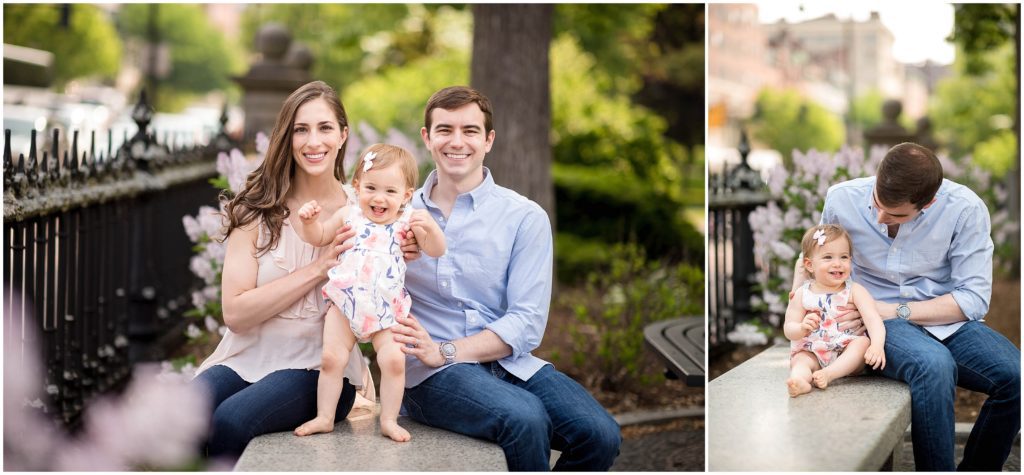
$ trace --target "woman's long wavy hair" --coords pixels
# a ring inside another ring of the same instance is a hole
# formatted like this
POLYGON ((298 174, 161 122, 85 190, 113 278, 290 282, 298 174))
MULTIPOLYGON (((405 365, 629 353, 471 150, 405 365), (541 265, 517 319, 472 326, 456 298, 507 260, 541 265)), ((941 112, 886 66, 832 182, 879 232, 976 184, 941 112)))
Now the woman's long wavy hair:
MULTIPOLYGON (((232 198, 225 193, 220 194, 220 202, 226 202, 224 210, 228 220, 225 236, 230 235, 231 231, 261 220, 270 233, 270 240, 257 248, 257 257, 276 247, 280 238, 282 224, 290 213, 285 204, 285 199, 289 191, 296 167, 292 149, 293 124, 299 107, 306 103, 319 98, 324 100, 334 113, 339 123, 339 129, 343 134, 348 125, 347 115, 336 91, 323 81, 313 81, 297 89, 285 100, 276 120, 264 161, 247 177, 245 185, 239 193, 232 198)), ((345 183, 343 164, 347 143, 346 139, 342 144, 335 162, 334 175, 341 183, 345 183)))

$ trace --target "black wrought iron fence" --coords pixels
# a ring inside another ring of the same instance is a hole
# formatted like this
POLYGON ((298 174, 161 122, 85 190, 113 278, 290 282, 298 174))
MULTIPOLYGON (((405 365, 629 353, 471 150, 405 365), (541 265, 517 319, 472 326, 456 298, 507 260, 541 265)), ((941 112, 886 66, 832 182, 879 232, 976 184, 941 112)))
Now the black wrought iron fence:
POLYGON ((769 197, 759 176, 746 162, 750 150, 745 133, 741 133, 739 148, 741 163, 734 168, 723 173, 709 175, 708 243, 709 315, 709 343, 713 354, 727 346, 727 335, 738 323, 750 319, 753 314, 750 301, 754 284, 755 267, 753 233, 749 221, 750 214, 756 207, 767 203, 769 197))
POLYGON ((38 151, 33 130, 29 156, 12 157, 10 130, 5 130, 4 163, 4 304, 5 358, 22 358, 30 348, 40 351, 45 373, 46 410, 58 420, 74 428, 83 407, 92 396, 115 388, 125 381, 134 362, 158 359, 182 341, 184 317, 196 280, 189 271, 192 245, 184 231, 181 217, 193 213, 201 205, 215 203, 216 193, 207 180, 215 175, 216 155, 236 145, 222 132, 226 116, 221 118, 222 131, 208 144, 163 144, 146 131, 153 114, 143 95, 132 113, 139 132, 120 147, 96 153, 94 148, 78 154, 78 132, 74 133, 68 150, 59 150, 59 131, 53 131, 52 150, 38 151))

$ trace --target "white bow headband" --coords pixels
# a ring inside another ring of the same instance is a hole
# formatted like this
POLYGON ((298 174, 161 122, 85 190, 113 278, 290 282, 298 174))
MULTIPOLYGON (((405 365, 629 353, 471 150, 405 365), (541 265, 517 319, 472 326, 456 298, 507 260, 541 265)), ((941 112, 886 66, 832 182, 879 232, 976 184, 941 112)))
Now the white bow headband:
POLYGON ((363 164, 364 162, 363 171, 365 172, 369 171, 373 164, 373 160, 377 157, 376 153, 371 151, 366 153, 363 158, 363 164))
POLYGON ((825 231, 822 229, 818 229, 814 234, 811 239, 817 240, 819 247, 822 246, 825 242, 826 238, 825 231))

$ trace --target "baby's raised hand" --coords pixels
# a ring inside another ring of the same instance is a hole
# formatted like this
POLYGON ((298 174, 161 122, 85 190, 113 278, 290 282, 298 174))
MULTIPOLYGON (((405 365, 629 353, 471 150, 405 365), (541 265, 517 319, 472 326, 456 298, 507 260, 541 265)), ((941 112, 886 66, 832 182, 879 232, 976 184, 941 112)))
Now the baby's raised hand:
POLYGON ((875 369, 884 369, 886 361, 884 351, 884 345, 872 343, 866 351, 865 354, 865 363, 875 369))
POLYGON ((417 209, 412 212, 409 222, 409 229, 415 233, 426 237, 430 231, 437 227, 432 217, 425 209, 417 209))
POLYGON ((821 320, 820 314, 813 312, 808 312, 804 317, 801 323, 801 328, 804 332, 805 336, 809 334, 813 331, 819 328, 821 320))
POLYGON ((312 221, 316 219, 322 209, 316 200, 311 200, 301 206, 298 212, 300 219, 304 221, 312 221))

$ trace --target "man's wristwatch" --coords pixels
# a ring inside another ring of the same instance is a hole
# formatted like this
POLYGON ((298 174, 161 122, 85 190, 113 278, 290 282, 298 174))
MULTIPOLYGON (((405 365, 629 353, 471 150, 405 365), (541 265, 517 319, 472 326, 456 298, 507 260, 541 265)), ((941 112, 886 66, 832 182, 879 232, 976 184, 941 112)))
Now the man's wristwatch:
POLYGON ((900 303, 896 309, 896 313, 897 317, 903 320, 909 320, 911 315, 911 310, 909 306, 905 303, 900 303))
POLYGON ((444 359, 444 364, 447 365, 451 364, 455 362, 456 352, 456 347, 453 342, 449 341, 440 342, 439 349, 441 355, 444 359))

